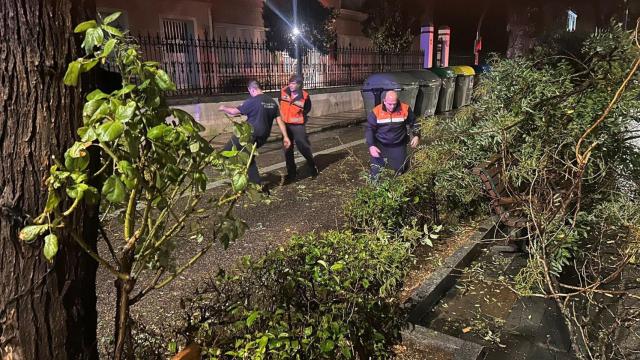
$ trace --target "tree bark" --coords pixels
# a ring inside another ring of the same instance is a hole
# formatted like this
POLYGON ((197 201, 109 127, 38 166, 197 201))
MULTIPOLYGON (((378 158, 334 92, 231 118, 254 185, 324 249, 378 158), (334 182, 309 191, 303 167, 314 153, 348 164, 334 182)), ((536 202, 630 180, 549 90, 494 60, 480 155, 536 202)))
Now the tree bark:
POLYGON ((508 2, 508 21, 507 25, 508 35, 508 40, 507 57, 512 58, 526 54, 532 49, 535 44, 535 27, 529 12, 532 10, 532 5, 529 0, 524 0, 522 1, 518 1, 508 2))
MULTIPOLYGON (((76 130, 81 120, 81 89, 65 87, 62 81, 68 62, 78 56, 80 38, 72 34, 73 27, 80 21, 93 17, 95 6, 93 0, 2 0, 0 11, 0 177, 0 334, 0 359, 97 359, 96 330, 97 318, 95 284, 97 264, 65 234, 59 237, 60 249, 53 263, 48 263, 42 255, 42 238, 32 244, 25 244, 18 239, 18 231, 43 209, 46 198, 45 178, 52 163, 52 155, 61 159, 65 149, 72 144, 76 130)), ((97 212, 87 207, 75 212, 69 227, 81 234, 89 245, 95 248, 97 233, 97 212)))

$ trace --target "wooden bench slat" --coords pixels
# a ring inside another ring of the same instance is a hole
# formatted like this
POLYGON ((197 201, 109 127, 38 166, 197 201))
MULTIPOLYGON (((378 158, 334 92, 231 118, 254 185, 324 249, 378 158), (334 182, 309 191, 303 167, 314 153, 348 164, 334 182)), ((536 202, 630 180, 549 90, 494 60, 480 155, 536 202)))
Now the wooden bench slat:
POLYGON ((491 200, 491 207, 494 213, 500 216, 501 222, 510 227, 525 227, 529 221, 525 218, 512 216, 511 212, 517 211, 515 206, 520 201, 508 193, 506 185, 502 180, 503 158, 499 155, 494 155, 485 163, 472 169, 473 174, 477 175, 481 180, 486 194, 491 200))

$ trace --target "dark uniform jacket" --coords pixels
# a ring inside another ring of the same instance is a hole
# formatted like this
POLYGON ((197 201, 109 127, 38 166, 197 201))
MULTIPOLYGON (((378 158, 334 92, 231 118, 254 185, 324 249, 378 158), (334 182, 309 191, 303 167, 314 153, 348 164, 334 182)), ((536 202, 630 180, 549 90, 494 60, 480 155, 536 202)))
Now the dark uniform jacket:
POLYGON ((375 107, 368 116, 366 125, 365 138, 368 145, 371 146, 377 143, 384 145, 395 145, 406 144, 408 137, 407 127, 411 130, 414 135, 418 135, 418 129, 416 119, 414 114, 410 107, 406 104, 398 101, 394 109, 388 111, 383 103, 375 107))

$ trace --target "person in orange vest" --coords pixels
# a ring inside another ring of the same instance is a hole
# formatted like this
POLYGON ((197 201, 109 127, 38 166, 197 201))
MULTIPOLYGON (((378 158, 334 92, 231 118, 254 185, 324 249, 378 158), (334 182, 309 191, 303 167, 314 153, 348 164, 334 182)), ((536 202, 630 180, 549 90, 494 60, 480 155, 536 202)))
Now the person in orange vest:
POLYGON ((394 91, 387 91, 382 104, 375 106, 368 116, 365 133, 365 137, 371 157, 371 178, 375 181, 386 162, 398 175, 403 173, 408 169, 407 142, 413 149, 419 145, 419 131, 415 116, 409 105, 398 101, 398 94, 394 91), (412 138, 409 133, 413 134, 412 138))
POLYGON ((287 174, 286 180, 290 181, 295 179, 297 174, 297 169, 294 158, 294 144, 306 160, 313 177, 317 176, 319 171, 315 163, 310 144, 306 131, 307 115, 311 109, 311 101, 307 92, 302 89, 303 79, 299 76, 295 75, 290 78, 288 86, 282 88, 279 99, 280 111, 280 116, 277 120, 278 125, 283 135, 283 143, 287 174))

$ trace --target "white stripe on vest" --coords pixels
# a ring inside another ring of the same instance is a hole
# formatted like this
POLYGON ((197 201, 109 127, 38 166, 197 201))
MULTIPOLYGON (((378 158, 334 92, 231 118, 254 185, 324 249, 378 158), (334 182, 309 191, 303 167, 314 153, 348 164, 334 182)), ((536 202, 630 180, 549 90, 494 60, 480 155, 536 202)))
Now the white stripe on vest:
POLYGON ((395 123, 402 122, 406 121, 404 117, 392 117, 394 118, 378 119, 378 118, 376 119, 378 124, 391 123, 395 123))

